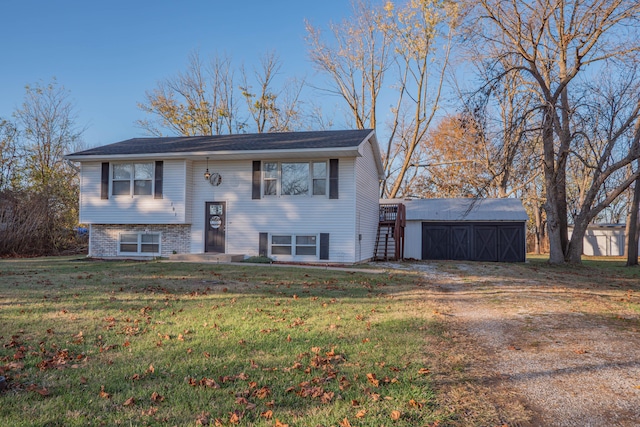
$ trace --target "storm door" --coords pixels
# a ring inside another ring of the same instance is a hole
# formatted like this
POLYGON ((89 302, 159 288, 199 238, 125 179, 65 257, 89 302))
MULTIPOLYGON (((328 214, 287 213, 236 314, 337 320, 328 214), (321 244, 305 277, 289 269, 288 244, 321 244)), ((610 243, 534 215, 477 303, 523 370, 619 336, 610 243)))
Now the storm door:
POLYGON ((225 218, 226 214, 226 202, 205 202, 205 252, 225 253, 225 226, 226 222, 225 218))

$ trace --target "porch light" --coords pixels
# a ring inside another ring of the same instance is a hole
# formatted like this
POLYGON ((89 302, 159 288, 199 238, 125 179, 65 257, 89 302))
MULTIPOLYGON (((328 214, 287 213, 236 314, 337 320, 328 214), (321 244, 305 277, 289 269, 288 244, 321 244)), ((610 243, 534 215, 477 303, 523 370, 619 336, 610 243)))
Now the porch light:
POLYGON ((208 168, 208 163, 209 157, 206 158, 207 162, 207 165, 206 170, 204 174, 204 179, 208 181, 210 179, 211 175, 208 168))

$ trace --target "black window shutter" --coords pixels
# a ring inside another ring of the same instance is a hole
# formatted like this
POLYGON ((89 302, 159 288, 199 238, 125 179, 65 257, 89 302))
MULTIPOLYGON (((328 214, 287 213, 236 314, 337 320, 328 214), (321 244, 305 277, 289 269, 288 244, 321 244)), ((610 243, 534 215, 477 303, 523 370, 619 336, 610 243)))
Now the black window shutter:
POLYGON ((268 256, 268 233, 259 233, 259 256, 268 256))
POLYGON ((110 163, 106 162, 101 164, 101 168, 102 166, 101 173, 101 199, 108 199, 109 183, 109 164, 110 163))
POLYGON ((319 258, 322 260, 328 260, 329 258, 329 233, 321 233, 320 236, 320 254, 319 258))
POLYGON ((339 199, 339 183, 338 179, 339 171, 339 159, 329 159, 329 199, 339 199))
POLYGON ((163 199, 163 161, 155 161, 155 175, 154 198, 156 199, 163 199))
POLYGON ((261 185, 261 161, 253 161, 252 174, 252 199, 260 199, 261 197, 260 189, 261 185))

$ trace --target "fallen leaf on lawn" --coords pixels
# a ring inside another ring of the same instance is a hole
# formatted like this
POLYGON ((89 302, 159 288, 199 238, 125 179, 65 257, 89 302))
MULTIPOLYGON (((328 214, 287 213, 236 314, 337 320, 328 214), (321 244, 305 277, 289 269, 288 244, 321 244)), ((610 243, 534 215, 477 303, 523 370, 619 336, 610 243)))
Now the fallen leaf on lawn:
POLYGON ((142 410, 142 415, 151 416, 155 415, 156 414, 158 410, 157 408, 152 406, 147 410, 142 410))
POLYGON ((422 368, 418 370, 418 373, 424 375, 425 375, 430 373, 430 369, 426 368, 422 368))
POLYGON ((392 420, 396 421, 400 419, 401 415, 400 411, 396 410, 395 410, 391 412, 391 416, 392 420))
POLYGON ((50 393, 46 388, 42 387, 43 388, 39 388, 34 384, 33 384, 28 387, 27 388, 28 391, 33 391, 39 394, 44 397, 44 396, 48 396, 50 393))
POLYGON ((367 411, 363 409, 364 410, 360 410, 356 415, 356 418, 364 418, 366 415, 367 411))
POLYGON ((342 421, 339 422, 340 427, 352 427, 351 423, 349 422, 348 418, 345 417, 342 421))
POLYGON ((135 398, 133 397, 129 397, 123 404, 123 406, 130 406, 135 405, 135 398))
POLYGON ((260 416, 268 420, 272 419, 273 413, 273 411, 272 410, 268 410, 266 411, 261 413, 260 416))
POLYGON ((216 382, 214 379, 205 377, 201 380, 200 381, 200 385, 210 388, 220 388, 220 387, 216 382))
POLYGON ((242 417, 242 414, 238 411, 234 411, 234 412, 230 414, 229 423, 232 424, 239 424, 242 417))
POLYGON ((156 392, 153 392, 151 396, 151 400, 155 402, 160 402, 164 401, 165 397, 161 395, 156 392))
POLYGON ((258 390, 256 390, 255 395, 260 399, 264 399, 268 397, 271 393, 271 390, 266 385, 258 390))
POLYGON ((110 394, 104 391, 104 385, 101 385, 101 389, 99 393, 100 398, 108 399, 112 396, 110 394))
POLYGON ((155 369, 153 365, 151 363, 146 371, 146 373, 154 373, 155 371, 155 369))
POLYGON ((379 380, 377 379, 375 374, 371 373, 367 373, 366 375, 369 382, 375 387, 379 387, 379 380))
POLYGON ((202 412, 202 413, 197 416, 196 419, 195 424, 199 426, 202 426, 209 425, 209 413, 202 412))
POLYGON ((289 425, 281 422, 277 419, 276 420, 274 426, 275 427, 289 427, 289 425))
POLYGON ((330 391, 328 392, 324 392, 322 396, 321 397, 321 402, 326 404, 331 402, 334 396, 334 392, 330 391))
POLYGON ((414 400, 415 399, 411 399, 409 402, 409 406, 411 407, 415 407, 419 409, 423 407, 423 404, 414 400))

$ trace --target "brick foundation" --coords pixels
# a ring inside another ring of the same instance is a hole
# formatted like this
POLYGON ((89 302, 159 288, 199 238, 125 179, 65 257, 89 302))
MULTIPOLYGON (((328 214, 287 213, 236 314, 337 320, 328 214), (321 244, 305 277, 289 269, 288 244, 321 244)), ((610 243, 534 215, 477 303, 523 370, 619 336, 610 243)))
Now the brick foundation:
POLYGON ((89 257, 114 257, 118 256, 118 245, 119 237, 120 233, 135 232, 161 233, 161 241, 160 248, 162 257, 169 257, 172 253, 183 254, 190 252, 190 237, 191 225, 114 225, 92 224, 91 228, 89 248, 89 257))

